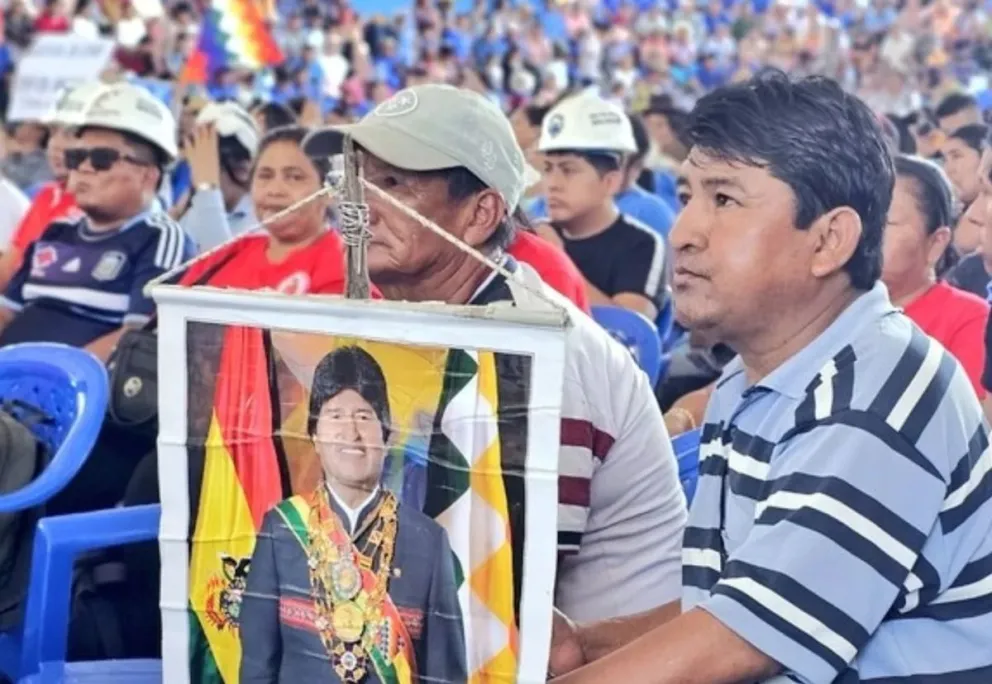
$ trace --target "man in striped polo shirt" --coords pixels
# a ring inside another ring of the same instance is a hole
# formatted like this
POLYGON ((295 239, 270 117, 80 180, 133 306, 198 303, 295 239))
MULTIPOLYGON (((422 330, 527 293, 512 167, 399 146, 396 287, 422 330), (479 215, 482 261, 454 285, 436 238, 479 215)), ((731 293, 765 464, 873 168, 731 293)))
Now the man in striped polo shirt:
POLYGON ((701 448, 700 479, 683 542, 683 602, 629 620, 574 629, 558 619, 551 668, 557 673, 599 658, 560 680, 567 683, 755 682, 949 684, 992 682, 992 454, 977 398, 956 360, 894 308, 880 282, 882 232, 893 185, 893 166, 869 108, 829 80, 814 78, 793 83, 774 71, 703 97, 691 116, 692 151, 678 181, 684 209, 671 233, 676 307, 680 320, 696 333, 731 346, 740 354, 723 372, 707 410, 701 448))

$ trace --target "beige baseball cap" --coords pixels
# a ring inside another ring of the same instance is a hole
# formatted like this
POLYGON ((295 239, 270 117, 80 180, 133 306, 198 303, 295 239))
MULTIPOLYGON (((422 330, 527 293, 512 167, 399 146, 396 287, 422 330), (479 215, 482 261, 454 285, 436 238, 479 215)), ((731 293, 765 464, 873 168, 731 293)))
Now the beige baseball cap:
POLYGON ((310 156, 325 156, 329 150, 340 149, 340 138, 347 133, 358 144, 390 165, 412 171, 432 171, 458 167, 465 167, 502 196, 510 214, 514 211, 524 191, 536 181, 536 173, 526 162, 508 119, 494 103, 475 92, 446 85, 426 84, 401 90, 380 104, 359 122, 315 131, 304 141, 304 151, 310 156))

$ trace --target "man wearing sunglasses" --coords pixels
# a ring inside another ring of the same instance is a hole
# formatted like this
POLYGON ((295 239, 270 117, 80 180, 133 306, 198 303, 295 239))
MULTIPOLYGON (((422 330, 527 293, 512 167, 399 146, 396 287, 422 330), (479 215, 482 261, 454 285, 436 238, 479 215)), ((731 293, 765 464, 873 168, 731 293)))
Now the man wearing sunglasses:
POLYGON ((126 328, 143 325, 153 313, 154 303, 141 292, 148 281, 182 263, 194 253, 192 243, 176 223, 158 209, 155 199, 166 166, 176 158, 175 120, 169 110, 151 95, 133 85, 123 83, 108 87, 92 100, 81 115, 80 126, 64 152, 69 189, 83 215, 78 220, 55 219, 26 252, 24 261, 0 301, 0 346, 26 341, 54 341, 84 347, 105 361, 126 328))

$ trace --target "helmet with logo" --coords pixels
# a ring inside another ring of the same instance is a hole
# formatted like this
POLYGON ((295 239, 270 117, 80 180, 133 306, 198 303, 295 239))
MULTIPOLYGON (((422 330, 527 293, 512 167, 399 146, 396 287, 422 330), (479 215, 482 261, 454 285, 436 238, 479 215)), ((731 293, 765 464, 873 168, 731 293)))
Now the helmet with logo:
POLYGON ((89 106, 103 91, 109 87, 106 83, 97 80, 87 82, 73 87, 64 89, 50 110, 44 118, 43 122, 49 125, 70 127, 80 125, 85 111, 89 106))
POLYGON ((171 111, 156 97, 144 89, 128 83, 118 83, 107 86, 92 99, 85 111, 78 126, 103 128, 129 134, 150 144, 159 150, 167 163, 177 159, 176 123, 171 111))
POLYGON ((587 91, 566 99, 550 110, 543 120, 538 149, 542 152, 565 151, 570 150, 626 154, 636 152, 637 148, 630 121, 623 109, 593 93, 587 91))
POLYGON ((226 102, 222 103, 209 103, 200 111, 196 119, 196 125, 212 124, 221 140, 221 146, 222 154, 231 143, 239 144, 246 153, 248 158, 254 158, 257 152, 259 141, 259 132, 253 119, 245 109, 235 102, 226 102))

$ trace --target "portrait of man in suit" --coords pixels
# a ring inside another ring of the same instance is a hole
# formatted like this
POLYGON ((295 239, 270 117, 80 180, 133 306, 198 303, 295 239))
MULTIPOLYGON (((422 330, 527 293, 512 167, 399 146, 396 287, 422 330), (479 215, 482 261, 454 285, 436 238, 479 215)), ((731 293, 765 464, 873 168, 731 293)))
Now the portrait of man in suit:
POLYGON ((390 431, 390 409, 384 372, 374 357, 358 346, 345 346, 325 355, 315 368, 310 393, 307 431, 322 465, 323 480, 313 492, 284 500, 266 514, 254 549, 240 611, 241 683, 412 684, 418 682, 464 682, 468 680, 463 624, 456 591, 453 557, 445 530, 417 509, 404 505, 380 484, 390 431))

